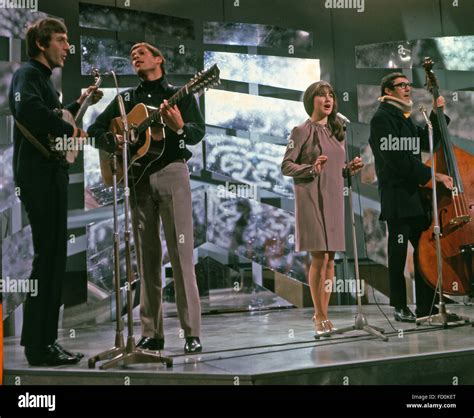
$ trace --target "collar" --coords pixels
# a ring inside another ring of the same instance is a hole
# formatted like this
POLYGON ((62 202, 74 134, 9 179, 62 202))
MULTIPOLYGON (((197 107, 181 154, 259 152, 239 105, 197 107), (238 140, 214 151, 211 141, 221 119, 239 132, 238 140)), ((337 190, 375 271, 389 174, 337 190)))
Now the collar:
POLYGON ((383 103, 387 103, 393 106, 401 111, 405 117, 405 118, 409 118, 411 114, 413 104, 412 100, 408 103, 398 98, 391 96, 386 95, 379 98, 378 99, 379 101, 383 103))
POLYGON ((162 76, 161 78, 154 80, 148 81, 150 80, 144 80, 142 79, 139 85, 139 88, 148 91, 156 91, 154 90, 162 91, 166 91, 170 89, 170 85, 167 80, 165 76, 162 76))
POLYGON ((34 67, 38 69, 44 74, 49 77, 50 77, 52 73, 51 69, 37 60, 32 58, 32 59, 29 60, 29 63, 34 67))

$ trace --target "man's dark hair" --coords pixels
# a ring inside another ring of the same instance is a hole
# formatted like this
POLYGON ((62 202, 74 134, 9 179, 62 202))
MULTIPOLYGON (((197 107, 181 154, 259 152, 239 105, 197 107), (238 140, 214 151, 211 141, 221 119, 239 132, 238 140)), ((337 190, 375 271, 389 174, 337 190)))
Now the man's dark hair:
POLYGON ((67 33, 67 29, 63 22, 57 19, 51 18, 46 18, 35 22, 29 26, 26 35, 27 52, 29 57, 33 58, 38 56, 41 52, 36 43, 37 42, 46 48, 48 47, 51 40, 51 35, 54 33, 67 33))
POLYGON ((385 88, 389 88, 390 90, 394 89, 393 85, 393 81, 397 78, 403 78, 407 79, 407 76, 402 73, 398 72, 394 72, 385 76, 381 81, 381 96, 385 96, 386 95, 385 90, 385 88))
POLYGON ((158 56, 162 58, 162 61, 160 67, 163 75, 166 74, 165 67, 165 65, 166 61, 161 51, 156 47, 148 43, 144 42, 134 44, 131 48, 130 52, 130 56, 134 50, 140 47, 144 47, 150 51, 154 57, 158 56))

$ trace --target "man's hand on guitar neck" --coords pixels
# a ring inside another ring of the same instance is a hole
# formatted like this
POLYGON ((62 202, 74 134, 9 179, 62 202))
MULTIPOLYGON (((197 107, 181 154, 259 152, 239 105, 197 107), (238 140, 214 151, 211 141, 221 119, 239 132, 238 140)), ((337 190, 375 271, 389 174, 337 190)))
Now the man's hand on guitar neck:
POLYGON ((80 128, 76 128, 78 127, 74 128, 73 137, 75 140, 80 142, 81 143, 86 142, 88 137, 88 136, 87 132, 80 128))
POLYGON ((167 100, 163 100, 165 101, 160 105, 160 113, 166 126, 168 126, 172 131, 176 132, 184 127, 184 122, 180 111, 176 105, 172 107, 169 105, 167 100))
POLYGON ((90 104, 93 105, 95 104, 102 99, 103 95, 103 91, 99 90, 97 86, 93 85, 90 85, 85 92, 81 94, 81 96, 77 99, 77 103, 81 104, 86 100, 89 95, 92 95, 90 100, 92 100, 90 104))

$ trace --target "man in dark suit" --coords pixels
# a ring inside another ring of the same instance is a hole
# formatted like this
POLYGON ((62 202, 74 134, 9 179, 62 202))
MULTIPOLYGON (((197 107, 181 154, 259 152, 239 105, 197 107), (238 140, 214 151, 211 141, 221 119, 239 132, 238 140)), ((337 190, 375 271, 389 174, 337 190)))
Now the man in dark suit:
MULTIPOLYGON (((30 280, 37 280, 38 295, 28 294, 25 301, 21 343, 25 348, 25 354, 31 366, 54 366, 78 363, 82 354, 69 352, 56 342, 63 280, 66 267, 67 249, 67 211, 68 165, 65 159, 53 153, 50 146, 48 135, 61 138, 65 135, 69 138, 79 139, 88 136, 85 132, 64 121, 55 110, 63 107, 50 78, 54 68, 62 68, 69 52, 69 46, 66 27, 60 20, 47 18, 39 21, 29 27, 26 36, 28 55, 32 58, 14 73, 9 93, 9 102, 11 113, 15 119, 13 167, 14 178, 20 192, 19 196, 26 210, 31 226, 35 254, 30 280)), ((65 107, 73 114, 77 112, 87 95, 83 94, 78 100, 65 107)), ((95 92, 95 101, 99 100, 102 92, 95 92)))
MULTIPOLYGON (((431 168, 422 162, 420 151, 429 149, 427 126, 422 128, 414 124, 410 116, 412 107, 411 94, 411 82, 401 73, 391 73, 382 79, 380 105, 370 123, 370 145, 375 158, 375 165, 381 202, 381 212, 380 219, 388 222, 388 262, 390 286, 390 305, 395 308, 394 314, 396 321, 415 322, 416 318, 429 315, 435 292, 423 279, 415 262, 416 317, 407 306, 406 287, 404 273, 409 240, 415 249, 414 259, 416 260, 418 243, 422 232, 430 225, 428 210, 419 187, 427 184, 431 179, 431 168)), ((434 140, 436 145, 441 135, 436 114, 432 111, 430 118, 434 131, 434 140)), ((436 181, 450 190, 453 186, 452 178, 436 172, 436 181)), ((445 102, 442 95, 432 107, 443 107, 445 102)), ((438 313, 434 307, 431 313, 438 313)))

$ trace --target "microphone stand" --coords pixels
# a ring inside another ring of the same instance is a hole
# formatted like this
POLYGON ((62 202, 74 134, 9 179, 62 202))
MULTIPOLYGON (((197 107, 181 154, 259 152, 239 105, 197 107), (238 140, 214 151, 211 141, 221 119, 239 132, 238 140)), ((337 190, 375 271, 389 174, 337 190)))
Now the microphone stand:
MULTIPOLYGON (((123 99, 119 92, 117 79, 113 70, 109 72, 113 76, 117 93, 117 98, 123 126, 123 135, 124 139, 122 152, 123 158, 124 203, 125 221, 125 231, 124 231, 127 284, 127 316, 128 334, 126 347, 113 347, 109 352, 109 358, 115 353, 117 355, 99 367, 104 370, 121 365, 127 365, 141 363, 164 363, 167 367, 171 367, 173 363, 173 358, 162 356, 160 352, 151 352, 147 350, 141 350, 136 348, 135 339, 133 335, 133 306, 132 290, 133 274, 131 260, 130 231, 130 224, 129 213, 130 209, 128 171, 128 158, 129 144, 136 142, 134 131, 130 130, 124 104, 123 99)), ((120 317, 121 313, 119 309, 120 305, 120 284, 119 275, 116 271, 115 278, 117 305, 117 322, 121 322, 120 317)), ((113 184, 114 188, 114 204, 116 204, 117 197, 116 190, 117 186, 116 179, 116 174, 114 170, 114 180, 113 184)), ((118 266, 118 249, 116 249, 114 254, 116 269, 118 266)), ((102 355, 100 355, 89 359, 90 365, 96 358, 102 355)), ((121 328, 121 325, 117 324, 117 330, 121 328)), ((116 238, 118 247, 118 235, 116 238)))
POLYGON ((110 154, 110 163, 113 181, 113 200, 114 250, 114 282, 115 290, 116 312, 116 322, 115 345, 111 348, 93 357, 89 358, 88 363, 88 368, 95 368, 95 364, 99 361, 107 360, 122 354, 125 352, 125 347, 123 335, 123 323, 121 317, 121 305, 120 282, 119 246, 120 244, 118 226, 118 216, 117 211, 118 207, 117 188, 117 178, 116 174, 117 166, 117 157, 116 153, 110 154))
MULTIPOLYGON (((354 255, 354 263, 356 282, 357 304, 357 313, 354 325, 320 333, 315 335, 315 339, 319 339, 322 337, 328 337, 334 334, 340 334, 351 331, 360 330, 388 342, 388 337, 382 334, 386 331, 382 328, 369 325, 362 308, 361 291, 362 288, 359 273, 359 268, 356 235, 356 227, 352 199, 352 178, 348 162, 346 162, 346 166, 343 170, 343 176, 347 179, 349 206, 349 210, 351 215, 352 233, 352 239, 354 255)), ((347 134, 346 123, 350 123, 349 119, 340 117, 343 121, 343 126, 345 137, 345 144, 346 160, 349 161, 349 156, 347 142, 347 134)))
POLYGON ((441 241, 440 243, 441 232, 438 215, 437 196, 437 188, 435 176, 435 165, 433 139, 433 127, 424 106, 420 106, 419 110, 423 115, 428 127, 430 157, 432 162, 431 167, 432 193, 433 215, 434 224, 433 233, 435 239, 437 266, 437 275, 438 277, 437 288, 439 296, 439 311, 436 315, 431 315, 417 319, 415 324, 419 325, 426 322, 430 325, 438 324, 442 325, 444 329, 448 328, 448 323, 463 321, 469 323, 470 319, 467 317, 458 315, 447 311, 442 289, 443 274, 442 273, 442 265, 443 261, 441 251, 441 241))

